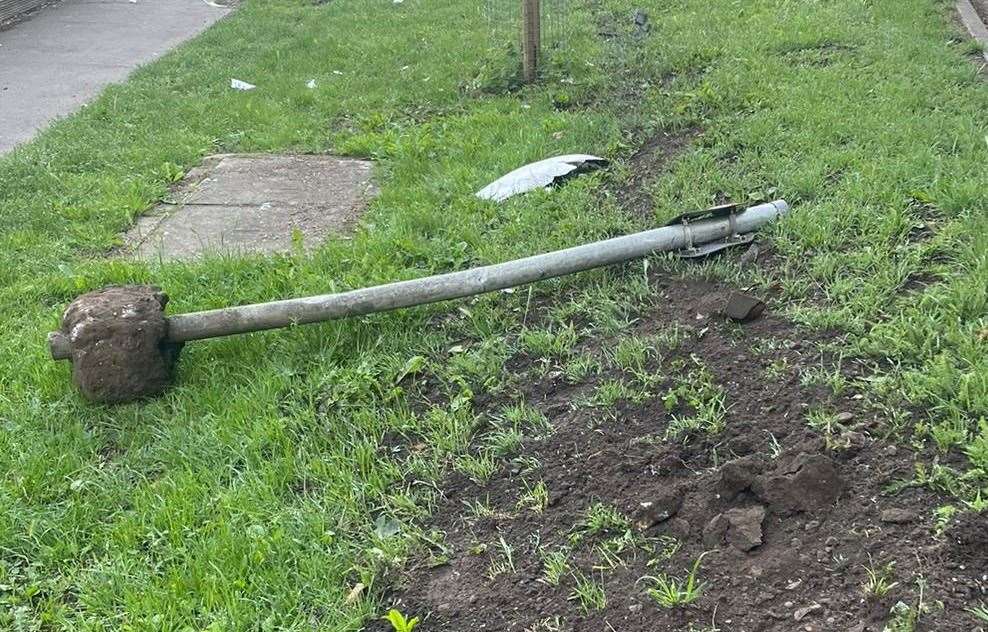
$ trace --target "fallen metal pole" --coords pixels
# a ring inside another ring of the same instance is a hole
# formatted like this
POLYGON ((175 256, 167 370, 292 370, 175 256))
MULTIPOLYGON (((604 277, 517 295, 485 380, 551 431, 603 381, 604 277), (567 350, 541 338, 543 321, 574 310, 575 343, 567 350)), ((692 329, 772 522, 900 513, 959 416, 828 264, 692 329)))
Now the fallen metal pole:
MULTIPOLYGON (((624 262, 659 252, 672 251, 753 231, 787 213, 790 208, 784 200, 754 206, 739 212, 733 217, 664 227, 548 253, 478 268, 339 293, 168 316, 167 340, 176 343, 212 338, 363 315, 476 295, 624 262)), ((72 347, 67 335, 57 331, 48 338, 53 359, 72 358, 72 347)))

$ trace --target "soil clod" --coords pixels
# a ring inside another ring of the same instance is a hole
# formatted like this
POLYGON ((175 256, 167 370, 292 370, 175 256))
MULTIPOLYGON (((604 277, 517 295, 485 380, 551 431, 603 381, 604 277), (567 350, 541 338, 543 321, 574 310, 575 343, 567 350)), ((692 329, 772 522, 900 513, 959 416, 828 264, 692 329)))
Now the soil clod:
POLYGON ((759 498, 770 505, 774 512, 782 515, 828 508, 836 502, 843 490, 843 481, 833 460, 822 454, 811 454, 801 453, 788 465, 783 465, 774 472, 758 477, 753 486, 753 490, 759 498))
POLYGON ((640 524, 647 529, 666 521, 675 516, 682 506, 683 502, 683 492, 677 488, 670 490, 664 490, 656 495, 654 499, 641 503, 642 513, 640 524))
POLYGON ((69 338, 72 346, 72 369, 73 381, 87 399, 108 403, 127 401, 158 394, 170 386, 181 345, 167 342, 167 322, 164 311, 168 298, 158 287, 129 285, 109 287, 80 296, 67 308, 62 321, 61 332, 69 338))
POLYGON ((757 318, 763 314, 766 306, 763 301, 751 295, 736 291, 732 291, 729 295, 725 304, 721 311, 722 315, 737 322, 748 322, 757 318))
POLYGON ((762 471, 764 466, 763 461, 758 455, 752 455, 726 463, 721 469, 718 490, 724 500, 732 500, 741 492, 749 490, 756 478, 762 471))
POLYGON ((706 546, 719 546, 725 542, 744 553, 762 545, 762 525, 766 515, 766 507, 759 505, 749 507, 732 509, 717 515, 704 527, 703 541, 706 546))

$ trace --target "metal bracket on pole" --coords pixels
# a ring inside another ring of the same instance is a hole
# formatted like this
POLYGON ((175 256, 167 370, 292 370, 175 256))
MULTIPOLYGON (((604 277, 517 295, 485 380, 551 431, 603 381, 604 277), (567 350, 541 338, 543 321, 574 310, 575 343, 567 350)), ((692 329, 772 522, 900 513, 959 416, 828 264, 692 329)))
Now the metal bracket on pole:
POLYGON ((725 204, 702 211, 685 213, 674 218, 668 222, 665 226, 683 226, 686 237, 686 246, 676 254, 680 257, 689 259, 704 257, 728 248, 751 243, 754 238, 754 234, 739 234, 737 226, 737 213, 740 207, 736 204, 725 204), (722 240, 705 243, 698 246, 694 245, 693 232, 690 222, 714 220, 728 218, 729 226, 729 235, 722 240))

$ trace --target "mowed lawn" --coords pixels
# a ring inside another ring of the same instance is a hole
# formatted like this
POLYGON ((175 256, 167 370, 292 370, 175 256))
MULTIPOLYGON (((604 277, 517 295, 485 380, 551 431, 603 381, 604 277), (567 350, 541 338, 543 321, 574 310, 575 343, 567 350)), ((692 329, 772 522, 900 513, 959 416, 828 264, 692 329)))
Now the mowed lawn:
MULTIPOLYGON (((741 267, 735 255, 690 270, 782 292, 778 308, 807 327, 846 331, 839 354, 872 360, 870 376, 856 386, 885 414, 889 439, 934 447, 922 481, 951 491, 960 509, 980 510, 988 472, 988 85, 952 21, 949 2, 938 0, 748 0, 573 0, 566 46, 551 49, 540 85, 515 91, 511 43, 493 40, 480 9, 461 0, 335 0, 331 2, 248 0, 229 18, 0 161, 0 628, 16 630, 359 630, 367 617, 380 615, 379 592, 416 546, 435 536, 415 528, 434 503, 443 478, 485 418, 477 399, 511 389, 510 359, 534 294, 525 291, 347 321, 188 345, 178 387, 157 400, 117 407, 87 405, 70 388, 67 365, 48 360, 44 337, 76 294, 116 282, 158 283, 170 294, 176 312, 341 290, 494 262, 633 230, 718 201, 785 197, 795 213, 764 237, 776 253, 771 268, 741 267), (134 217, 167 194, 168 185, 207 154, 225 152, 330 152, 373 158, 381 191, 353 239, 329 242, 316 253, 153 266, 105 256, 134 217), (472 192, 516 165, 573 151, 617 159, 614 170, 497 205, 475 200, 472 192), (696 140, 646 186, 655 217, 631 217, 613 193, 630 174, 624 161, 653 134, 689 132, 696 140), (650 15, 650 35, 635 35, 632 16, 638 7, 650 15), (427 398, 415 391, 412 375, 441 386, 427 398), (232 76, 258 85, 251 93, 229 89, 232 76)), ((593 296, 576 303, 586 309, 629 310, 641 266, 539 284, 535 295, 593 296)))

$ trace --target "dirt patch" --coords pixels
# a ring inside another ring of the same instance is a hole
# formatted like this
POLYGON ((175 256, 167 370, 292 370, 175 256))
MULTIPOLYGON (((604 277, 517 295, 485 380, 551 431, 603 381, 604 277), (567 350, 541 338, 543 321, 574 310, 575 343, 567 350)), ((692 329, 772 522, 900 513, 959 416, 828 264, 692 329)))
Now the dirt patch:
POLYGON ((657 181, 673 159, 687 148, 700 134, 700 129, 692 128, 676 132, 672 131, 661 131, 646 140, 641 146, 627 161, 628 177, 616 187, 615 194, 622 207, 634 217, 649 220, 654 219, 654 209, 651 197, 645 185, 657 181))
MULTIPOLYGON (((924 489, 908 487, 893 496, 885 492, 890 483, 910 478, 921 455, 872 437, 882 420, 852 392, 836 393, 806 376, 832 360, 819 350, 834 335, 805 333, 769 310, 760 318, 743 326, 723 320, 713 308, 728 289, 704 282, 660 281, 655 288, 660 300, 637 321, 633 335, 646 336, 679 329, 682 341, 651 362, 647 371, 662 376, 652 395, 637 403, 623 399, 608 407, 592 403, 604 383, 629 377, 613 368, 574 385, 554 370, 530 380, 522 396, 551 422, 552 433, 531 438, 483 484, 456 473, 443 486, 443 499, 427 528, 446 535, 437 549, 424 554, 384 601, 423 619, 421 630, 636 631, 881 631, 893 610, 924 605, 916 630, 973 630, 978 625, 966 609, 986 598, 988 554, 985 520, 975 515, 937 535, 933 511, 947 501, 924 489), (723 430, 669 435, 684 419, 699 417, 701 402, 687 394, 703 371, 724 395, 723 430), (663 608, 655 596, 659 577, 685 579, 693 567, 703 590, 692 604, 663 608), (892 588, 868 591, 869 570, 892 588)), ((614 345, 601 339, 592 346, 602 355, 614 345)), ((527 362, 516 357, 512 369, 521 370, 527 362)), ((369 630, 387 630, 386 624, 373 622, 369 630)), ((505 402, 491 401, 492 412, 505 402)))

